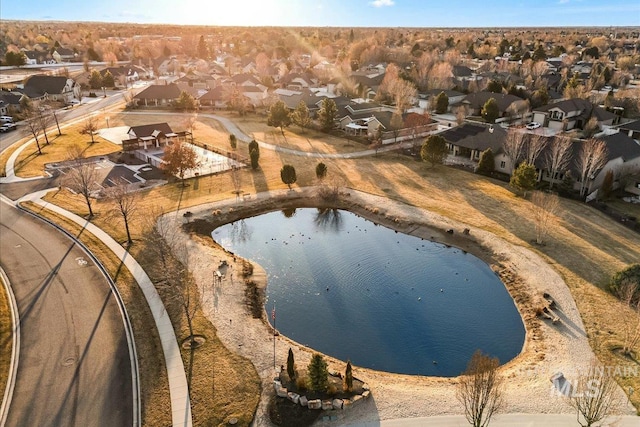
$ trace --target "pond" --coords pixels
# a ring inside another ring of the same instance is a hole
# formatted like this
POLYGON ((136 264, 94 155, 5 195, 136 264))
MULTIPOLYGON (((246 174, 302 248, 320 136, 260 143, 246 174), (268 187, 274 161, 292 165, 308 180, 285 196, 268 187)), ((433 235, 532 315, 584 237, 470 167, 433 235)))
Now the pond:
MULTIPOLYGON (((345 210, 304 208, 268 213, 222 226, 213 231, 212 237, 225 248, 262 266, 268 274, 266 310, 273 325, 271 313, 275 305, 277 329, 280 333, 315 350, 362 367, 395 373, 440 376, 456 376, 463 372, 473 352, 478 349, 506 363, 522 351, 525 333, 521 317, 504 285, 486 263, 462 250, 397 232, 375 224, 345 210)), ((287 348, 278 352, 286 355, 287 348)))

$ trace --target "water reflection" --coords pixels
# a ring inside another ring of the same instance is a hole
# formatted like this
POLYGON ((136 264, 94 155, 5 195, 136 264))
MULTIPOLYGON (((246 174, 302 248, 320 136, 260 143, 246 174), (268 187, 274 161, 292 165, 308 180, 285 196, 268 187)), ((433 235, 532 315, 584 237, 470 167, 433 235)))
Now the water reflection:
POLYGON ((342 218, 341 211, 337 209, 331 208, 318 208, 314 221, 318 228, 325 231, 332 231, 337 232, 341 230, 343 221, 342 218))

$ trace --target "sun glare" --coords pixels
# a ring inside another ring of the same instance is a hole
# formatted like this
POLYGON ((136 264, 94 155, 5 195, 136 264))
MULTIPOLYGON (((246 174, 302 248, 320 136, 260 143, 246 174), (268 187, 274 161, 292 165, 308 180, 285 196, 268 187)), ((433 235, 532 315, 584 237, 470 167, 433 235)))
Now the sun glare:
POLYGON ((198 0, 185 0, 178 9, 176 18, 180 20, 179 24, 217 25, 246 26, 276 26, 282 24, 291 11, 286 5, 286 0, 254 0, 220 1, 198 0))

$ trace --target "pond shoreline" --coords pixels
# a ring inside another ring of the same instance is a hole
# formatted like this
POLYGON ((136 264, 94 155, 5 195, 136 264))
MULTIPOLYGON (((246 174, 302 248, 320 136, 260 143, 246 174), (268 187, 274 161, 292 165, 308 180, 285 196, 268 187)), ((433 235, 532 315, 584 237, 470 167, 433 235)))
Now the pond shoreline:
MULTIPOLYGON (((525 248, 510 244, 492 234, 409 205, 350 189, 342 189, 330 198, 320 196, 322 188, 313 187, 286 191, 264 193, 240 200, 235 199, 190 208, 191 217, 178 216, 176 221, 191 222, 191 236, 184 234, 199 261, 195 265, 209 265, 193 272, 197 281, 211 280, 211 259, 223 259, 230 263, 233 271, 240 271, 239 259, 215 243, 210 237, 211 231, 221 225, 271 211, 293 208, 334 208, 347 210, 375 223, 400 232, 455 247, 472 254, 487 263, 500 278, 514 300, 525 326, 525 340, 521 353, 499 369, 511 382, 507 391, 507 412, 536 413, 567 413, 573 411, 564 400, 549 393, 549 378, 554 372, 584 365, 593 357, 578 311, 568 289, 558 274, 539 257, 525 248), (536 318, 535 308, 543 292, 549 292, 563 309, 571 332, 536 318), (462 233, 469 228, 468 236, 462 233), (192 229, 198 224, 197 233, 192 229)), ((349 422, 461 413, 455 394, 456 378, 430 377, 395 374, 354 367, 354 374, 370 384, 374 400, 344 415, 349 422)), ((263 394, 257 416, 258 425, 266 425, 266 397, 273 393, 272 381, 274 376, 272 328, 265 317, 253 320, 246 309, 238 273, 236 282, 224 283, 215 303, 206 313, 216 327, 221 340, 231 349, 252 360, 263 380, 263 394)), ((293 347, 298 366, 306 366, 313 351, 282 336, 277 336, 277 366, 285 361, 288 348, 293 347)), ((264 290, 267 276, 260 266, 254 264, 253 280, 264 290)), ((344 362, 327 357, 331 370, 344 371, 344 362)))

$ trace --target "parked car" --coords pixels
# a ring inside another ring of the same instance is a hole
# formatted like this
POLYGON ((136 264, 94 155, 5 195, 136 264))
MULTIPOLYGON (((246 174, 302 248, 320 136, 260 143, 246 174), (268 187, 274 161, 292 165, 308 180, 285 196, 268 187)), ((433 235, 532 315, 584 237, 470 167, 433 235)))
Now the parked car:
POLYGON ((0 123, 3 124, 9 123, 13 123, 13 117, 9 116, 0 116, 0 123))
POLYGON ((537 128, 541 127, 541 124, 537 122, 531 122, 526 125, 526 129, 531 130, 537 129, 537 128))
POLYGON ((16 124, 12 123, 7 123, 1 126, 0 127, 0 132, 4 133, 7 132, 12 131, 17 129, 17 128, 16 124))

